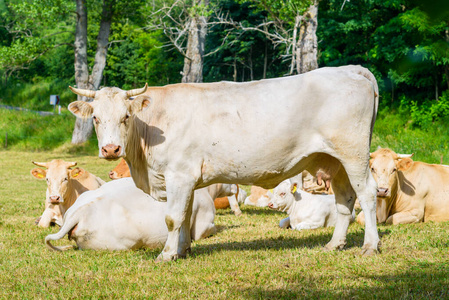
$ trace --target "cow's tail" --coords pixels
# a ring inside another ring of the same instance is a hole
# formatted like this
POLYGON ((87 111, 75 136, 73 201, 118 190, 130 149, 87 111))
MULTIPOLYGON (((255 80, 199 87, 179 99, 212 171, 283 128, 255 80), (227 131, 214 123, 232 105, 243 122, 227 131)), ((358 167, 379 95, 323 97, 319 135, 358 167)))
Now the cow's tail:
MULTIPOLYGON (((67 214, 64 217, 64 223, 59 232, 55 233, 56 234, 51 234, 45 237, 45 241, 46 245, 49 249, 59 251, 63 251, 68 250, 74 248, 74 246, 73 245, 61 246, 60 247, 52 245, 50 241, 60 240, 61 239, 73 229, 79 222, 79 216, 78 218, 79 213, 69 214, 65 213, 67 214)), ((75 211, 78 212, 80 211, 75 211)))

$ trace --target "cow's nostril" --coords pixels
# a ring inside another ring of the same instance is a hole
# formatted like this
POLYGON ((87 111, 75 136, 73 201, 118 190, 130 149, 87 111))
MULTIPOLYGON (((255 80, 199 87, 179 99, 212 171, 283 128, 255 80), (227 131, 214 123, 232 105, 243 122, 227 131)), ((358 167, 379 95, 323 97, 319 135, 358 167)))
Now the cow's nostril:
POLYGON ((114 153, 118 155, 121 149, 121 146, 119 146, 115 149, 114 153))

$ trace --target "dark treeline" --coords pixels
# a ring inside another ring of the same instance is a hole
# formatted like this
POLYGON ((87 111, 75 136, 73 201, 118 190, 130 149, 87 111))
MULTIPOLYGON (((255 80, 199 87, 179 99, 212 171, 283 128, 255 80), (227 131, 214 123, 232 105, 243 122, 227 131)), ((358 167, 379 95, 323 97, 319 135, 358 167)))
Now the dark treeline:
MULTIPOLYGON (((424 126, 429 122, 449 114, 449 4, 444 0, 430 2, 406 0, 373 1, 321 0, 319 4, 317 37, 318 43, 318 63, 320 67, 359 64, 369 68, 378 80, 381 93, 381 106, 406 107, 417 123, 424 126)), ((74 61, 74 35, 76 23, 75 2, 67 0, 26 1, 4 0, 0 2, 1 23, 0 32, 0 47, 1 103, 36 108, 48 108, 48 94, 60 94, 64 105, 73 99, 66 86, 75 84, 74 61)), ((291 52, 287 44, 275 43, 272 38, 259 31, 244 29, 254 28, 273 17, 273 13, 263 8, 260 4, 269 4, 282 20, 286 32, 292 29, 291 10, 307 8, 308 1, 289 1, 211 0, 206 2, 208 23, 203 64, 203 82, 209 82, 222 80, 245 81, 289 75, 291 52), (232 20, 235 24, 226 24, 223 19, 232 20), (246 28, 235 26, 236 22, 243 24, 246 28)), ((137 0, 131 1, 94 0, 87 1, 88 19, 88 63, 92 69, 97 43, 97 37, 103 4, 111 1, 115 4, 109 39, 106 61, 101 86, 116 86, 126 89, 141 87, 146 81, 150 86, 181 82, 184 59, 162 29, 158 29, 154 12, 166 2, 176 2, 156 0, 149 1, 137 0)), ((190 1, 177 1, 185 5, 190 1)), ((267 28, 274 34, 276 29, 267 28)))

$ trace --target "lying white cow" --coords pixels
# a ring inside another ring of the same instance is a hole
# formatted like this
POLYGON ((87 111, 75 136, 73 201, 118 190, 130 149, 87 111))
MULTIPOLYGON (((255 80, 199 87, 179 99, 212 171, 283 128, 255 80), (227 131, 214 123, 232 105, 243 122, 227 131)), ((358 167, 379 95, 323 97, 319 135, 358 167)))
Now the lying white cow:
MULTIPOLYGON (((143 247, 153 248, 162 247, 167 238, 168 231, 165 222, 165 214, 167 210, 167 203, 157 201, 153 198, 136 187, 132 178, 123 178, 106 183, 99 189, 82 194, 64 216, 64 223, 59 232, 55 234, 48 235, 45 240, 49 248, 56 250, 66 250, 73 246, 56 247, 52 245, 50 241, 62 239, 67 233, 70 239, 74 240, 80 249, 98 249, 118 250, 135 249, 143 247)), ((206 188, 196 190, 193 204, 190 231, 192 238, 196 240, 212 235, 217 231, 214 223, 215 211, 213 199, 217 197, 230 195, 236 189, 235 185, 223 184, 216 184, 206 188)))
POLYGON ((158 260, 167 261, 185 257, 191 243, 188 227, 190 223, 193 190, 219 182, 261 186, 265 188, 273 188, 283 181, 307 169, 328 187, 331 182, 337 203, 338 214, 337 223, 332 239, 325 247, 330 250, 343 248, 346 243, 346 234, 351 218, 354 202, 358 198, 365 213, 365 237, 363 253, 370 254, 377 252, 379 240, 377 230, 375 210, 376 200, 376 184, 370 172, 368 160, 371 138, 378 107, 378 89, 376 79, 370 71, 360 66, 344 66, 317 69, 307 73, 293 76, 249 82, 185 83, 125 91, 118 88, 104 88, 98 91, 71 88, 74 93, 95 99, 91 102, 78 101, 70 103, 69 110, 80 118, 92 117, 98 138, 99 156, 106 159, 125 158, 137 187, 159 200, 168 202, 166 221, 169 232, 166 244, 158 260))
POLYGON ((104 182, 102 179, 81 168, 77 167, 73 169, 77 164, 76 162, 66 162, 62 160, 56 159, 49 162, 32 162, 36 165, 46 169, 37 168, 31 169, 31 174, 38 179, 45 179, 47 183, 46 197, 45 204, 45 209, 43 213, 36 222, 38 226, 46 228, 53 222, 60 226, 62 225, 62 219, 65 213, 72 205, 78 197, 78 196, 87 191, 99 188, 104 182))
MULTIPOLYGON (((290 216, 280 221, 279 227, 286 228, 290 227, 297 230, 310 229, 314 229, 322 227, 335 227, 337 220, 337 209, 334 195, 311 194, 298 188, 297 183, 293 183, 289 180, 285 180, 274 189, 270 196, 268 207, 275 210, 286 212, 290 216)), ((353 219, 355 217, 353 213, 353 219)))

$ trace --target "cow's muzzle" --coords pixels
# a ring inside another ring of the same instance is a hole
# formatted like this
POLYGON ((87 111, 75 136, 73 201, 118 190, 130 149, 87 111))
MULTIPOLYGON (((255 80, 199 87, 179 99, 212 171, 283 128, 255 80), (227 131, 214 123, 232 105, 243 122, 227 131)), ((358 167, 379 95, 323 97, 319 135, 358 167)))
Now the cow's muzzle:
POLYGON ((50 196, 49 199, 51 204, 59 204, 61 201, 60 202, 61 198, 60 196, 50 196))
POLYGON ((377 196, 380 197, 385 197, 389 196, 389 189, 387 188, 380 188, 380 186, 377 190, 377 196))
POLYGON ((105 159, 110 159, 114 160, 119 158, 121 156, 122 148, 122 147, 117 145, 111 144, 107 144, 107 145, 101 148, 101 153, 105 159))
POLYGON ((274 204, 270 202, 270 204, 269 202, 267 206, 271 209, 274 209, 274 204))

